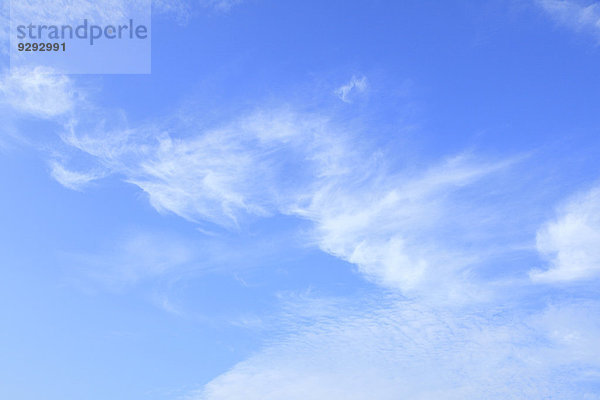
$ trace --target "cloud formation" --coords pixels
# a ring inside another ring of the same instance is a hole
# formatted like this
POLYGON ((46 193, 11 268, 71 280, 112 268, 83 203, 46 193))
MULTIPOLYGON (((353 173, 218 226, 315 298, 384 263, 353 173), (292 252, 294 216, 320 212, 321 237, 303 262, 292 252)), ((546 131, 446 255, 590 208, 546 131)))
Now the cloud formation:
MULTIPOLYGON (((96 160, 87 170, 118 174, 147 193, 150 202, 159 212, 170 212, 197 223, 209 222, 231 229, 237 229, 248 219, 279 214, 295 216, 312 222, 314 227, 310 240, 322 250, 358 266, 359 271, 378 284, 407 291, 424 289, 429 284, 451 288, 470 264, 472 255, 464 253, 456 244, 450 244, 443 237, 452 229, 458 237, 466 229, 482 229, 475 223, 461 227, 461 220, 470 217, 457 212, 464 200, 463 191, 510 166, 511 162, 483 162, 466 155, 451 157, 424 169, 392 171, 376 150, 368 150, 369 146, 355 135, 322 115, 281 109, 257 111, 216 128, 198 128, 201 124, 188 120, 171 122, 167 125, 154 124, 133 128, 85 130, 85 134, 78 133, 78 126, 73 126, 63 136, 64 142, 96 160)), ((57 174, 68 185, 96 178, 86 172, 57 174)), ((55 167, 56 172, 65 172, 64 167, 55 167)))
POLYGON ((41 67, 34 68, 14 68, 10 71, 5 71, 0 78, 0 103, 7 105, 20 113, 28 114, 39 118, 50 119, 70 114, 75 109, 77 101, 84 101, 69 76, 56 74, 52 70, 41 67))
POLYGON ((367 78, 364 76, 359 77, 353 76, 350 81, 342 86, 335 90, 335 94, 344 102, 351 103, 353 95, 365 92, 368 86, 367 78))
POLYGON ((542 8, 546 12, 561 25, 572 29, 578 32, 588 32, 596 36, 600 41, 600 3, 596 2, 585 2, 574 0, 537 0, 537 2, 542 8))
MULTIPOLYGON (((301 399, 305 400, 342 399, 356 400, 375 399, 513 399, 536 398, 568 399, 577 398, 594 399, 593 377, 600 372, 600 348, 593 339, 600 333, 599 321, 590 321, 586 314, 600 311, 598 303, 572 303, 549 307, 530 315, 506 308, 497 308, 492 314, 475 308, 430 307, 424 304, 404 300, 379 298, 362 303, 358 309, 348 304, 338 304, 334 313, 324 311, 317 318, 288 326, 290 333, 210 382, 201 390, 188 396, 194 400, 250 400, 301 399)), ((298 304, 298 307, 319 307, 318 304, 298 304)))
POLYGON ((57 182, 66 187, 73 190, 81 190, 86 187, 89 183, 102 177, 102 174, 91 172, 83 172, 73 171, 68 169, 57 161, 55 160, 50 163, 51 175, 57 182))
POLYGON ((536 246, 541 255, 549 260, 549 268, 545 270, 535 270, 530 273, 531 278, 537 282, 567 282, 600 277, 600 187, 595 187, 587 192, 576 196, 571 199, 559 211, 558 217, 553 221, 548 222, 537 232, 536 246))

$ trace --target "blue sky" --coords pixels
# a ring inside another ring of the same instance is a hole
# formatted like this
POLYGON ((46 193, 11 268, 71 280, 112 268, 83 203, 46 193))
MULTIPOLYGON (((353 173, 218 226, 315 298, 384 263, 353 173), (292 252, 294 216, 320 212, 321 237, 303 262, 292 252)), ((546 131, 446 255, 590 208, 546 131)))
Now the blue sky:
MULTIPOLYGON (((43 67, 9 69, 8 2, 2 2, 0 45, 0 266, 0 397, 8 399, 168 399, 181 400, 262 399, 600 399, 600 170, 600 73, 600 2, 572 0, 396 1, 159 0, 153 2, 151 75, 64 75, 43 67)), ((47 0, 42 13, 52 14, 66 5, 47 0)), ((120 12, 121 2, 108 0, 104 12, 120 12)), ((68 8, 76 18, 94 10, 90 8, 68 8)))

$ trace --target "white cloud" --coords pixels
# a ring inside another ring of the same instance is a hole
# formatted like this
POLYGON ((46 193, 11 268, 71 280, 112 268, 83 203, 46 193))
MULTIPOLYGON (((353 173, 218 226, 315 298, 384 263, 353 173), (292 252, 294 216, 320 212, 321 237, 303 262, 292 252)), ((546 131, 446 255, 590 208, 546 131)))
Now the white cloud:
POLYGON ((360 271, 373 281, 383 285, 408 291, 434 281, 441 287, 452 288, 458 272, 469 265, 469 256, 459 249, 447 244, 448 227, 453 225, 454 235, 463 234, 457 220, 472 218, 458 211, 455 199, 449 202, 448 198, 458 193, 462 188, 470 185, 498 170, 506 167, 507 163, 489 164, 476 163, 465 157, 457 157, 448 160, 423 172, 396 175, 383 172, 362 176, 353 171, 348 180, 331 181, 314 192, 309 205, 295 212, 315 222, 315 236, 319 246, 325 251, 358 266, 360 271), (360 186, 347 183, 359 180, 360 186))
MULTIPOLYGON (((506 165, 477 162, 465 156, 449 159, 423 171, 389 171, 381 155, 351 133, 319 114, 299 113, 286 109, 256 112, 216 128, 200 128, 201 124, 193 119, 129 128, 125 117, 114 113, 104 116, 97 110, 83 118, 71 118, 65 123, 64 142, 90 156, 96 163, 83 169, 66 169, 63 163, 51 162, 52 176, 67 188, 80 190, 91 181, 111 173, 118 174, 147 193, 150 202, 159 212, 171 212, 194 222, 208 222, 235 229, 247 218, 277 214, 293 215, 314 222, 313 243, 324 251, 358 266, 359 271, 378 284, 404 290, 425 290, 429 283, 457 292, 452 284, 472 261, 472 256, 443 239, 449 227, 460 218, 468 220, 470 215, 458 215, 454 196, 506 165)), ((13 108, 41 117, 49 118, 83 112, 76 100, 78 93, 70 79, 38 68, 33 71, 17 71, 5 76, 0 89, 13 108)), ((461 236, 455 223, 453 236, 461 236)))
POLYGON ((55 74, 52 70, 41 67, 13 69, 9 72, 5 72, 0 78, 0 102, 11 107, 19 112, 29 114, 41 118, 49 119, 70 114, 74 109, 78 101, 83 101, 81 94, 75 87, 71 79, 64 75, 55 74))
POLYGON ((600 39, 600 3, 596 2, 586 2, 571 0, 537 0, 537 3, 552 17, 560 24, 576 31, 590 32, 600 39))
POLYGON ((538 251, 543 256, 551 260, 549 269, 544 271, 538 270, 532 271, 530 275, 533 280, 539 282, 553 282, 572 281, 600 277, 600 187, 596 187, 588 192, 572 198, 559 212, 557 219, 547 223, 538 231, 536 243, 538 251))
MULTIPOLYGON (((425 289, 425 284, 434 284, 452 291, 452 284, 469 264, 471 256, 447 241, 444 236, 452 229, 454 237, 464 233, 459 226, 470 217, 457 212, 462 191, 509 164, 505 163, 482 163, 465 156, 451 158, 426 170, 390 172, 381 157, 353 135, 322 116, 285 110, 257 112, 217 128, 199 129, 193 120, 179 121, 167 126, 150 126, 133 129, 86 131, 85 135, 77 134, 77 127, 64 136, 65 142, 96 158, 106 173, 117 173, 146 192, 152 205, 160 212, 171 212, 194 222, 207 221, 235 229, 247 218, 281 213, 309 220, 315 225, 311 240, 322 250, 358 266, 360 272, 376 283, 405 290, 425 289)), ((475 222, 466 229, 477 229, 475 222)))
POLYGON ((237 226, 238 219, 250 215, 264 215, 274 212, 278 207, 296 198, 296 193, 319 178, 320 170, 325 174, 336 173, 336 158, 331 153, 336 151, 335 139, 325 138, 322 121, 317 118, 302 118, 287 111, 268 114, 258 113, 217 129, 200 130, 180 123, 164 129, 158 126, 142 127, 138 129, 109 132, 104 130, 79 136, 75 130, 63 137, 67 143, 99 159, 103 166, 126 176, 126 180, 137 185, 147 193, 150 201, 157 210, 171 212, 193 221, 209 221, 229 227, 237 226), (286 178, 286 174, 294 174, 294 182, 286 178), (295 170, 286 171, 286 167, 295 167, 295 170))
POLYGON ((335 90, 335 94, 343 101, 347 103, 351 102, 352 95, 356 93, 361 93, 365 92, 368 86, 367 79, 365 76, 357 77, 353 76, 349 82, 339 88, 335 90))
POLYGON ((600 372, 600 348, 594 339, 600 332, 600 325, 586 316, 600 311, 598 304, 593 303, 560 305, 529 315, 499 308, 492 314, 468 308, 432 308, 415 302, 377 298, 373 302, 363 301, 358 310, 353 306, 338 304, 333 313, 325 311, 318 317, 288 325, 290 334, 284 335, 261 351, 210 382, 200 391, 190 395, 189 399, 206 400, 300 399, 307 400, 342 399, 355 400, 378 399, 518 399, 570 399, 593 395, 593 387, 587 388, 584 382, 600 372))
POLYGON ((67 169, 60 163, 56 161, 50 162, 51 173, 52 177, 61 184, 66 187, 73 190, 81 190, 91 182, 102 177, 102 174, 94 172, 90 172, 84 173, 67 169))

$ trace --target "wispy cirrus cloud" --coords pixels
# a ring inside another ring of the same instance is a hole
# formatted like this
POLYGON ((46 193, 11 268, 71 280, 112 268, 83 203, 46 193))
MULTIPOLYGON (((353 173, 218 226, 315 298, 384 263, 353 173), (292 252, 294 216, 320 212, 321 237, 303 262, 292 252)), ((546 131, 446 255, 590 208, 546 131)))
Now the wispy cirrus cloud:
POLYGON ((550 283, 576 281, 600 277, 600 188, 596 187, 586 192, 575 196, 559 209, 557 218, 546 223, 537 233, 537 249, 543 257, 549 260, 549 268, 545 270, 534 270, 529 274, 534 281, 550 283))
MULTIPOLYGON (((76 114, 88 104, 84 90, 76 84, 71 77, 55 73, 53 69, 42 67, 24 68, 0 69, 0 114, 3 118, 2 135, 9 139, 8 143, 18 143, 39 146, 39 143, 30 141, 34 132, 26 133, 18 126, 20 122, 34 119, 47 122, 53 131, 57 128, 65 127, 77 120, 76 114)), ((79 172, 67 173, 66 169, 60 170, 60 163, 53 161, 49 165, 53 175, 67 183, 66 178, 70 177, 72 182, 83 175, 79 172)), ((45 136, 48 140, 53 140, 54 134, 45 136)))
MULTIPOLYGON (((378 284, 404 290, 421 290, 429 283, 449 287, 470 264, 473 257, 455 244, 448 244, 443 238, 449 229, 459 229, 458 218, 468 219, 469 215, 457 214, 456 205, 463 201, 462 191, 509 167, 510 161, 484 162, 465 155, 451 157, 423 170, 391 171, 375 149, 370 150, 352 133, 320 114, 300 113, 287 109, 257 111, 216 128, 195 128, 201 125, 185 120, 165 126, 154 124, 132 129, 87 131, 83 135, 73 126, 63 136, 64 142, 92 157, 96 164, 91 169, 118 174, 147 193, 150 202, 159 212, 171 212, 194 222, 209 222, 237 230, 247 219, 278 214, 288 215, 311 221, 314 228, 308 240, 324 251, 358 266, 359 271, 378 284)), ((482 229, 474 224, 460 229, 482 229)))
POLYGON ((84 97, 81 91, 77 90, 75 84, 68 76, 56 74, 52 70, 42 67, 22 68, 5 71, 0 78, 0 103, 21 113, 45 119, 51 119, 63 116, 67 116, 75 109, 77 102, 84 102, 84 97))
POLYGON ((600 40, 600 3, 596 2, 573 0, 535 0, 542 8, 546 12, 558 23, 564 26, 579 32, 587 32, 593 34, 596 38, 600 40))
MULTIPOLYGON (((90 163, 81 167, 69 167, 68 152, 50 162, 51 175, 59 182, 70 189, 80 190, 93 180, 112 174, 119 175, 145 192, 151 204, 160 212, 171 212, 196 223, 208 222, 236 230, 248 219, 278 214, 295 216, 313 222, 313 229, 307 239, 324 251, 356 265, 363 275, 377 284, 410 292, 437 292, 443 287, 447 292, 476 294, 478 289, 461 290, 472 283, 464 276, 481 261, 481 254, 487 251, 483 241, 473 248, 473 237, 491 228, 475 222, 487 207, 484 202, 466 207, 469 200, 468 192, 511 165, 510 160, 495 162, 478 160, 466 155, 451 157, 420 169, 391 171, 378 149, 359 140, 358 136, 320 113, 296 112, 289 108, 257 111, 213 127, 204 127, 199 121, 170 118, 168 123, 150 123, 130 128, 125 117, 115 118, 95 109, 82 107, 85 96, 69 77, 38 68, 31 71, 15 71, 5 74, 0 84, 3 103, 24 114, 59 121, 64 125, 63 142, 89 158, 90 163), (446 240, 452 231, 453 241, 446 240), (431 284, 439 290, 429 290, 431 284)), ((532 274, 540 280, 546 275, 532 274)))
POLYGON ((352 97, 358 93, 362 93, 366 91, 368 86, 368 82, 366 76, 356 77, 358 76, 353 76, 348 83, 345 84, 335 90, 335 93, 343 102, 350 103, 352 102, 352 97))
MULTIPOLYGON (((460 220, 476 220, 476 209, 485 205, 473 207, 474 214, 460 212, 461 190, 475 186, 498 171, 508 168, 510 162, 489 163, 476 161, 466 156, 457 156, 442 161, 423 171, 393 174, 385 170, 363 176, 355 174, 348 177, 348 181, 329 182, 315 191, 308 206, 297 209, 297 213, 315 222, 315 238, 320 248, 327 252, 358 266, 360 272, 378 284, 407 291, 420 290, 436 281, 437 293, 442 287, 453 288, 459 273, 471 264, 473 255, 463 251, 459 245, 449 243, 445 236, 452 230, 459 235, 463 234, 460 220)), ((476 222, 465 229, 480 230, 476 222)))
POLYGON ((56 160, 50 161, 51 176, 62 185, 73 190, 81 190, 87 186, 93 181, 101 178, 103 174, 91 171, 89 172, 81 172, 67 169, 66 167, 56 160))
POLYGON ((239 219, 249 215, 265 215, 274 211, 279 204, 284 204, 296 190, 296 186, 281 181, 284 166, 294 162, 305 163, 296 176, 302 180, 295 185, 303 185, 317 174, 318 165, 331 162, 327 159, 304 160, 307 155, 302 149, 316 144, 313 138, 324 133, 320 131, 320 122, 314 119, 302 121, 292 113, 283 112, 267 117, 260 113, 217 128, 197 131, 194 127, 179 125, 164 127, 153 125, 110 132, 100 130, 92 134, 79 135, 75 128, 63 136, 65 142, 94 157, 106 168, 112 172, 123 173, 128 181, 138 186, 148 194, 150 202, 157 210, 172 212, 194 222, 209 221, 223 226, 234 227, 238 224, 239 219))

